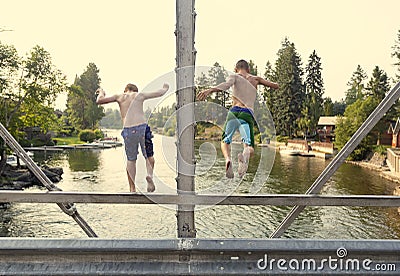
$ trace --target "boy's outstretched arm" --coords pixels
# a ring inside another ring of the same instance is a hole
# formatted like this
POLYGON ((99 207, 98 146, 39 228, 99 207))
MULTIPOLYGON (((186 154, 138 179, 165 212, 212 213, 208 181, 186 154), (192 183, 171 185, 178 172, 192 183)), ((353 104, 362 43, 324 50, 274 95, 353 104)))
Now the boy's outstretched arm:
POLYGON ((167 92, 169 88, 169 84, 165 83, 164 83, 163 87, 160 89, 154 92, 142 93, 142 92, 137 94, 136 99, 141 100, 145 100, 153 98, 161 97, 162 96, 167 92))
POLYGON ((206 99, 211 93, 228 90, 234 83, 235 81, 234 77, 230 76, 227 81, 220 84, 216 86, 202 91, 198 93, 197 98, 198 100, 202 101, 206 99))
POLYGON ((105 95, 105 91, 101 88, 100 88, 96 90, 96 94, 98 94, 98 96, 96 102, 96 103, 100 105, 101 104, 105 104, 113 102, 116 102, 118 98, 118 95, 115 95, 107 97, 105 95))
POLYGON ((263 85, 266 86, 270 87, 274 89, 278 89, 279 87, 279 85, 277 83, 269 81, 261 77, 257 77, 257 79, 258 83, 263 85))

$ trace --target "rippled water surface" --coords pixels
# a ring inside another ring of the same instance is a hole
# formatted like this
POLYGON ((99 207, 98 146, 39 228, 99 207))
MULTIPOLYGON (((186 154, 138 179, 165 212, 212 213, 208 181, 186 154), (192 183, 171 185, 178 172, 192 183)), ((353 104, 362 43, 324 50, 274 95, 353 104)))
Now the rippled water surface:
MULTIPOLYGON (((257 149, 255 157, 250 163, 249 172, 243 181, 224 179, 224 161, 220 151, 218 142, 196 142, 198 161, 196 188, 198 193, 217 193, 221 194, 240 193, 304 193, 329 162, 321 159, 287 156, 282 156, 268 148, 257 149)), ((380 239, 395 239, 400 237, 400 216, 396 208, 334 207, 307 207, 286 233, 284 237, 308 238, 359 239, 363 238, 380 239)), ((57 185, 65 191, 96 192, 127 192, 128 188, 123 147, 103 150, 73 150, 52 154, 36 153, 34 158, 38 162, 64 168, 63 180, 57 185)), ((176 212, 174 206, 110 204, 77 204, 78 210, 99 236, 103 238, 176 238, 176 212)), ((198 238, 264 238, 270 235, 289 211, 291 207, 283 206, 200 206, 196 211, 195 217, 198 238)), ((0 210, 0 236, 16 237, 85 238, 84 234, 72 219, 60 211, 56 204, 27 204, 15 203, 5 210, 0 210)), ((366 169, 344 163, 325 186, 322 193, 331 195, 348 194, 374 194, 381 195, 392 194, 395 185, 366 169)), ((157 193, 174 193, 176 184, 175 180, 176 150, 173 139, 156 135, 154 139, 156 165, 155 169, 157 193)), ((137 182, 140 189, 145 189, 145 169, 143 158, 139 155, 137 182)), ((233 145, 233 156, 240 150, 240 145, 233 145)), ((29 190, 37 191, 42 189, 35 187, 29 190)))

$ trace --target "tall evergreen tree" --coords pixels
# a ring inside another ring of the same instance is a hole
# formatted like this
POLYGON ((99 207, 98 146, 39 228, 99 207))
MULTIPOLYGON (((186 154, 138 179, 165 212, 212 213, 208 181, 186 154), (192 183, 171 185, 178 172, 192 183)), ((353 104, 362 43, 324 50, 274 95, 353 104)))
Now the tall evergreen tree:
POLYGON ((351 105, 353 103, 358 99, 362 99, 364 95, 364 81, 367 77, 367 75, 360 65, 358 65, 356 70, 353 74, 350 80, 347 84, 350 88, 345 92, 345 101, 347 106, 351 105))
POLYGON ((395 81, 397 82, 400 81, 400 30, 398 30, 397 37, 395 43, 395 44, 392 48, 393 51, 391 55, 395 60, 394 66, 395 65, 396 67, 396 77, 395 81))
POLYGON ((304 86, 302 81, 303 73, 301 66, 302 64, 300 56, 297 52, 294 43, 290 42, 287 38, 282 42, 282 47, 278 52, 278 58, 276 62, 275 70, 276 74, 274 79, 281 87, 274 92, 276 94, 274 98, 270 103, 272 114, 276 128, 276 133, 279 135, 286 135, 293 136, 297 128, 297 119, 301 117, 302 103, 305 97, 304 86))
MULTIPOLYGON (((376 104, 374 108, 382 101, 385 96, 390 90, 389 81, 387 74, 377 66, 373 70, 372 76, 366 87, 367 95, 375 100, 376 104)), ((376 134, 376 142, 379 146, 382 134, 387 130, 387 122, 391 116, 391 112, 388 112, 376 125, 374 128, 373 133, 376 134)))
MULTIPOLYGON (((223 82, 225 82, 227 77, 228 77, 228 73, 224 67, 217 62, 215 62, 213 66, 208 71, 206 75, 204 72, 196 79, 196 88, 197 92, 217 85, 223 82)), ((230 94, 226 91, 222 91, 214 94, 214 98, 211 99, 211 101, 217 104, 224 106, 225 108, 229 108, 230 104, 230 94)))
MULTIPOLYGON (((268 108, 272 111, 274 108, 275 107, 271 104, 275 101, 276 101, 275 94, 276 96, 275 90, 269 87, 264 87, 264 92, 263 90, 262 97, 263 101, 267 103, 268 108)), ((268 80, 275 81, 276 81, 276 75, 271 63, 269 62, 271 61, 267 61, 265 68, 264 78, 268 80)))
POLYGON ((377 66, 376 66, 373 71, 372 77, 371 78, 367 85, 366 90, 366 94, 375 98, 379 101, 382 101, 386 94, 390 90, 389 81, 387 74, 377 66))
POLYGON ((258 75, 258 71, 257 67, 254 62, 253 60, 249 60, 249 68, 250 74, 258 76, 256 75, 258 75))
POLYGON ((331 98, 329 97, 327 97, 323 99, 323 116, 333 116, 334 110, 333 112, 334 106, 334 105, 331 98))
POLYGON ((304 115, 308 117, 309 123, 310 124, 308 128, 311 132, 315 132, 318 122, 319 118, 323 112, 323 95, 324 91, 322 73, 322 69, 320 59, 315 50, 310 56, 309 61, 306 67, 306 79, 305 83, 306 95, 306 99, 303 106, 307 107, 307 112, 303 111, 304 115))
MULTIPOLYGON (((210 86, 215 86, 226 81, 228 74, 224 67, 222 66, 217 62, 215 62, 213 66, 208 72, 208 77, 210 86)), ((214 102, 225 107, 227 107, 229 102, 229 93, 226 91, 222 91, 220 92, 215 94, 214 102)))
MULTIPOLYGON (((396 83, 400 81, 400 30, 398 30, 398 31, 394 46, 392 48, 393 52, 391 54, 392 58, 396 59, 393 65, 396 67, 396 71, 394 81, 396 83)), ((400 100, 397 100, 393 106, 391 108, 388 113, 388 118, 390 118, 396 120, 400 115, 400 100)))
POLYGON ((75 128, 80 129, 94 129, 98 126, 98 122, 104 117, 104 107, 96 105, 96 97, 95 92, 100 85, 101 80, 99 76, 99 71, 97 67, 94 63, 89 63, 89 64, 84 72, 81 76, 76 78, 73 86, 71 86, 68 94, 67 105, 67 111, 69 116, 69 120, 73 123, 75 128))

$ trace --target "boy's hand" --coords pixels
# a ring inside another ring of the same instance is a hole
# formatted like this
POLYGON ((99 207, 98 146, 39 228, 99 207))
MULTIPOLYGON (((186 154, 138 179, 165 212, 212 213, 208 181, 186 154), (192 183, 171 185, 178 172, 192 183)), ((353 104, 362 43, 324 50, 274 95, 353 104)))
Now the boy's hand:
POLYGON ((168 91, 169 87, 169 84, 168 83, 164 83, 163 85, 163 89, 166 91, 168 91))
POLYGON ((198 93, 197 98, 198 100, 202 101, 206 99, 210 93, 210 90, 208 89, 206 90, 204 90, 198 93))
POLYGON ((97 95, 99 95, 101 93, 105 94, 104 90, 102 88, 98 88, 95 93, 97 95))

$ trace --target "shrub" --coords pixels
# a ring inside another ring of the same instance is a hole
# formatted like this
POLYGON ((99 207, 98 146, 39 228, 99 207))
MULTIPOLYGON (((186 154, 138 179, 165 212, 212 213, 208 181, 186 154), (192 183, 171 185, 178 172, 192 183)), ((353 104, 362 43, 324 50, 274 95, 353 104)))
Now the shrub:
POLYGON ((97 129, 94 131, 96 139, 103 139, 104 137, 104 133, 99 129, 97 129))
POLYGON ((254 138, 255 143, 260 143, 258 144, 262 143, 262 140, 261 133, 259 133, 255 135, 254 138))
POLYGON ((283 136, 279 135, 276 137, 276 141, 279 142, 287 143, 289 138, 289 136, 283 136))
POLYGON ((81 130, 78 136, 81 141, 87 142, 91 143, 92 142, 96 139, 96 135, 94 131, 93 130, 85 129, 86 130, 81 130))
POLYGON ((167 136, 174 136, 175 134, 175 130, 172 128, 171 128, 167 130, 166 135, 167 136))
POLYGON ((390 146, 381 145, 377 145, 373 147, 373 150, 383 156, 386 156, 387 152, 387 148, 390 146))

